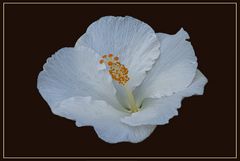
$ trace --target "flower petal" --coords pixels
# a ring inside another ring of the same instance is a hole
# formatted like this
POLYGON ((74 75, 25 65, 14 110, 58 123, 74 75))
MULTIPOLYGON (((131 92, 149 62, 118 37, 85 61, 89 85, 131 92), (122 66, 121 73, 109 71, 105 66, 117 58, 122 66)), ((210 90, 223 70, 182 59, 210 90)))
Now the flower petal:
POLYGON ((177 34, 173 35, 162 34, 158 34, 160 42, 160 50, 161 54, 159 58, 156 62, 151 71, 147 74, 146 78, 140 86, 134 92, 138 104, 141 104, 141 101, 145 98, 159 98, 163 96, 167 96, 171 95, 176 92, 180 91, 186 88, 192 81, 196 72, 197 64, 197 59, 194 52, 193 48, 190 42, 185 40, 189 38, 189 37, 186 31, 185 32, 182 28, 177 34))
POLYGON ((92 100, 91 97, 73 97, 68 99, 61 102, 59 106, 53 110, 54 113, 60 116, 76 121, 76 126, 93 126, 96 132, 101 139, 105 141, 110 143, 127 142, 131 142, 136 143, 141 141, 148 137, 152 133, 156 126, 148 125, 140 126, 136 126, 132 127, 121 122, 120 118, 128 115, 127 113, 121 112, 115 109, 108 104, 104 101, 92 100))
POLYGON ((98 63, 98 55, 94 53, 94 51, 89 48, 85 47, 79 47, 78 49, 72 48, 65 48, 61 49, 55 53, 52 57, 48 58, 47 63, 43 66, 44 70, 40 72, 38 77, 37 86, 42 96, 47 102, 51 108, 55 108, 61 101, 71 97, 78 96, 90 96, 94 99, 99 100, 107 100, 109 104, 117 108, 121 108, 121 106, 117 100, 115 96, 116 91, 112 84, 111 78, 108 73, 103 70, 99 70, 100 66, 98 63))
POLYGON ((146 71, 149 71, 160 53, 159 48, 160 45, 157 37, 155 33, 151 27, 143 22, 132 17, 127 16, 125 17, 120 17, 106 16, 91 24, 88 28, 86 32, 77 42, 75 46, 76 47, 83 45, 91 48, 95 50, 100 55, 112 53, 119 56, 121 63, 127 67, 129 71, 129 75, 130 79, 128 83, 128 88, 132 89, 141 84, 146 75, 146 71))
POLYGON ((197 71, 195 77, 193 81, 190 86, 185 89, 184 90, 172 95, 173 96, 168 96, 156 99, 150 98, 144 100, 142 105, 142 109, 140 112, 134 113, 130 116, 127 116, 120 120, 127 124, 132 126, 149 125, 160 125, 168 123, 169 119, 173 117, 178 114, 177 109, 181 107, 181 102, 184 97, 189 97, 193 95, 202 95, 203 93, 204 87, 207 82, 207 80, 205 76, 198 70, 197 71))

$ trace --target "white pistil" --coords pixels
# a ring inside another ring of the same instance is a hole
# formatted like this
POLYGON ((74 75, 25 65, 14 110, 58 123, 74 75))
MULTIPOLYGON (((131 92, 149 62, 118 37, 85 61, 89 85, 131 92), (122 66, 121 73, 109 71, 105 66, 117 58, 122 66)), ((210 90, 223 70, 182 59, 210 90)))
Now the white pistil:
POLYGON ((131 113, 138 112, 139 110, 139 109, 136 104, 134 97, 131 91, 125 86, 123 87, 125 88, 128 98, 129 108, 131 113))

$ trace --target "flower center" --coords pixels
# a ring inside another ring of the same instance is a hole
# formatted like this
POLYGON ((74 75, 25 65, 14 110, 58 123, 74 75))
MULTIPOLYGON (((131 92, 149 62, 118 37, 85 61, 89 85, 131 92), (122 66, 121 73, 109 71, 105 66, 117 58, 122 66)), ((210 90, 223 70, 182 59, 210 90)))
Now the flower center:
POLYGON ((139 109, 136 104, 132 91, 129 90, 127 86, 127 82, 129 81, 128 70, 124 65, 120 63, 119 58, 118 56, 114 56, 113 54, 104 54, 99 61, 100 64, 104 64, 103 63, 107 66, 110 76, 111 74, 112 79, 116 81, 116 82, 122 86, 119 88, 122 88, 124 92, 122 92, 126 97, 125 96, 127 103, 127 108, 128 112, 133 113, 139 111, 139 109))
POLYGON ((125 86, 129 79, 128 74, 128 70, 124 65, 120 63, 119 58, 119 57, 113 55, 113 54, 109 54, 107 55, 103 55, 99 62, 101 64, 105 63, 104 64, 110 69, 108 70, 113 80, 114 80, 119 83, 119 84, 125 86))

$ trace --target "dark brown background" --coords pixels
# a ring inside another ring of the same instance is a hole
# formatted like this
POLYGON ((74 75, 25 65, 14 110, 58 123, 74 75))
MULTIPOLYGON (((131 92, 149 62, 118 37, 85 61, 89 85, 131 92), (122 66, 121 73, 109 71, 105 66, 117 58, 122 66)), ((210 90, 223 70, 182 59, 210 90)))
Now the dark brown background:
POLYGON ((5 156, 235 156, 235 59, 235 5, 229 5, 114 5, 13 5, 5 4, 5 11, 5 156), (73 46, 78 38, 84 33, 86 29, 92 22, 105 15, 129 15, 137 18, 149 24, 157 32, 175 33, 182 27, 189 32, 199 63, 199 67, 209 80, 204 96, 195 96, 184 100, 178 116, 171 119, 169 124, 158 127, 150 137, 141 143, 135 144, 127 143, 109 144, 99 139, 91 127, 77 128, 72 121, 53 115, 47 104, 40 95, 36 87, 37 76, 46 60, 49 56, 62 47, 73 46))

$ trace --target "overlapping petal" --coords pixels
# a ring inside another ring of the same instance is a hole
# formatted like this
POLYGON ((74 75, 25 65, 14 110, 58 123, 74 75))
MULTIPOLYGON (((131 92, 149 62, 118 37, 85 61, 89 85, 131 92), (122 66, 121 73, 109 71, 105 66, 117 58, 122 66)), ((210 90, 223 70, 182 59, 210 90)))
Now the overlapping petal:
POLYGON ((105 102, 106 101, 93 100, 89 97, 72 97, 61 102, 59 106, 52 111, 59 116, 65 117, 72 120, 75 120, 77 126, 93 126, 98 136, 105 141, 110 143, 127 142, 131 142, 136 143, 141 141, 148 137, 152 133, 156 126, 154 125, 149 125, 137 126, 133 127, 125 124, 119 120, 123 117, 129 115, 129 114, 117 110, 105 102))
POLYGON ((182 28, 179 32, 174 35, 162 34, 158 34, 159 39, 161 44, 160 49, 161 54, 159 58, 151 70, 147 75, 141 86, 134 91, 138 104, 140 104, 144 98, 159 98, 163 96, 168 96, 173 94, 186 88, 192 81, 196 72, 197 66, 197 59, 194 52, 193 48, 190 42, 186 40, 189 36, 186 31, 185 32, 182 28))
POLYGON ((207 80, 205 76, 198 70, 197 71, 192 83, 185 89, 174 94, 170 96, 166 96, 161 98, 149 98, 144 100, 142 105, 142 109, 140 112, 134 113, 130 116, 127 116, 120 120, 127 124, 132 126, 149 125, 162 125, 168 123, 171 118, 178 114, 178 113, 177 109, 181 107, 181 102, 184 97, 189 97, 193 95, 202 95, 203 93, 204 87, 207 82, 207 80))
POLYGON ((88 28, 86 32, 77 42, 75 46, 76 47, 84 45, 89 47, 95 50, 100 55, 112 53, 119 56, 121 63, 127 67, 129 71, 129 75, 130 79, 128 83, 128 88, 133 89, 141 84, 146 75, 146 72, 150 70, 156 59, 160 55, 159 48, 160 44, 155 33, 151 27, 143 22, 136 19, 128 16, 124 17, 120 17, 106 16, 91 24, 88 28))
POLYGON ((43 98, 45 99, 52 109, 58 106, 60 102, 71 97, 80 96, 85 97, 90 95, 93 99, 100 100, 106 100, 110 104, 115 107, 121 109, 121 106, 117 100, 115 96, 116 91, 112 84, 110 76, 104 70, 100 70, 101 67, 98 63, 99 56, 92 50, 86 47, 79 47, 78 49, 74 48, 65 48, 61 49, 49 58, 44 66, 44 70, 39 74, 38 79, 37 86, 43 98))

